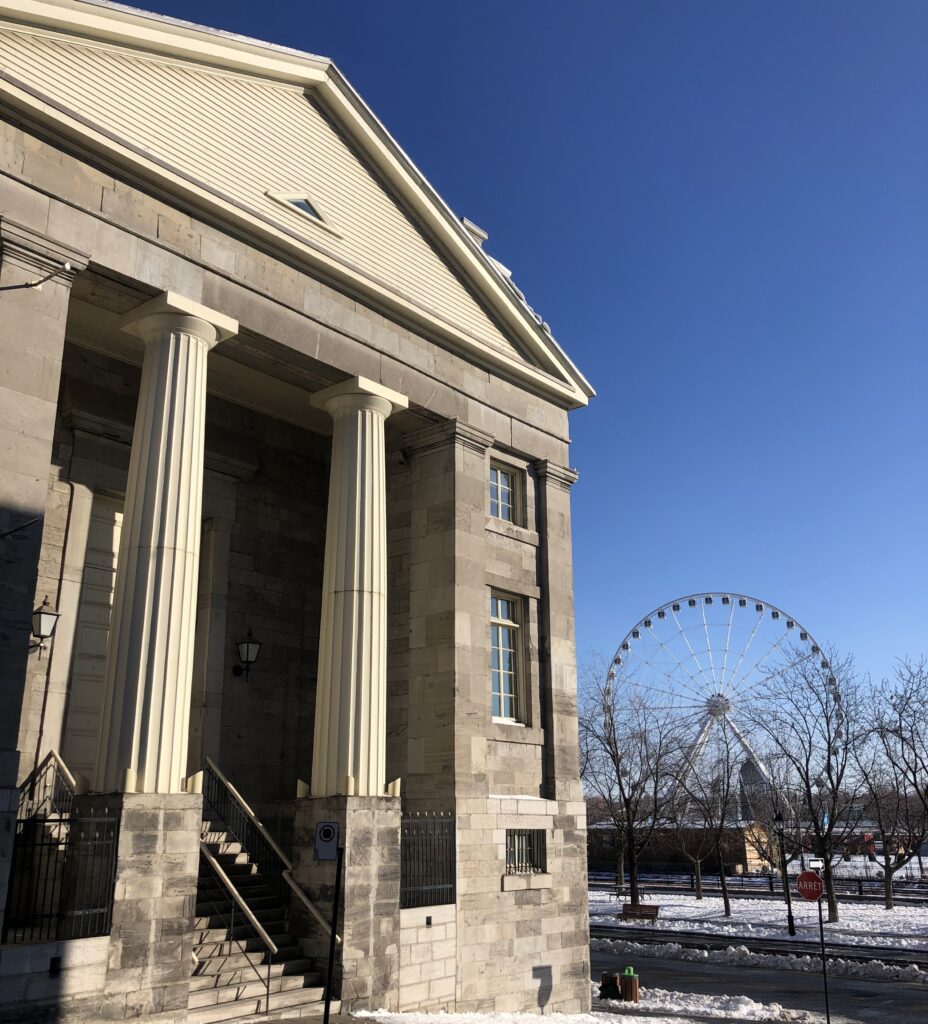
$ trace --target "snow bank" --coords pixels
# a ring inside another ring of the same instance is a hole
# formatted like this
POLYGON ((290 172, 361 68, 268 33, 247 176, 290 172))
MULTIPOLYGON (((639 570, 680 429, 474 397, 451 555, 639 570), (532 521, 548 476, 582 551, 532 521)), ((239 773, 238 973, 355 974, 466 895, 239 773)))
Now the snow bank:
MULTIPOLYGON (((673 942, 659 945, 642 944, 621 939, 593 939, 590 946, 593 950, 640 957, 660 957, 691 961, 762 967, 803 972, 820 972, 822 963, 819 957, 764 954, 753 953, 743 946, 730 946, 725 950, 690 949, 673 942)), ((900 967, 886 964, 879 960, 863 962, 848 961, 841 958, 829 958, 828 965, 829 975, 840 975, 857 978, 881 980, 896 980, 928 984, 928 974, 915 965, 900 967)))
MULTIPOLYGON (((784 938, 787 934, 785 903, 780 900, 732 899, 732 918, 724 918, 722 897, 706 896, 700 901, 690 894, 656 893, 649 898, 661 906, 660 917, 651 927, 665 931, 686 930, 733 937, 784 938)), ((826 924, 826 936, 834 942, 883 946, 894 949, 928 952, 928 906, 900 906, 888 911, 880 905, 843 902, 839 906, 840 921, 835 924, 826 924)), ((590 895, 591 923, 607 923, 621 927, 639 927, 641 922, 623 922, 615 917, 620 913, 620 901, 612 894, 594 890, 590 895)), ((818 940, 818 912, 815 905, 794 896, 793 906, 798 938, 818 940)))
MULTIPOLYGON (((663 1013, 673 1013, 680 1024, 679 1016, 688 1013, 717 1018, 721 1020, 810 1022, 819 1020, 816 1016, 801 1010, 786 1009, 777 1003, 767 1004, 760 1003, 746 996, 717 996, 683 993, 655 988, 646 988, 642 986, 640 990, 640 1001, 639 1006, 642 1010, 663 1013)), ((597 995, 599 986, 593 983, 593 995, 598 1005, 610 1007, 615 1013, 627 1008, 628 1004, 615 1000, 598 1000, 597 995)))

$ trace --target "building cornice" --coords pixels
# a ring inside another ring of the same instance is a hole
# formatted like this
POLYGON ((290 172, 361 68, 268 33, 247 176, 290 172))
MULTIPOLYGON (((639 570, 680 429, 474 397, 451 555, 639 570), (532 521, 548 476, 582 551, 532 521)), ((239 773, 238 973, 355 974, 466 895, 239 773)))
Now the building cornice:
POLYGON ((492 445, 494 440, 492 436, 484 431, 455 419, 445 421, 405 436, 403 440, 404 450, 417 456, 427 455, 454 446, 483 455, 492 445))
POLYGON ((0 260, 13 263, 28 272, 43 276, 54 272, 56 279, 70 283, 79 272, 86 268, 89 258, 86 254, 33 229, 6 218, 0 218, 0 260))
POLYGON ((532 463, 533 468, 540 482, 549 483, 565 491, 569 491, 579 478, 579 473, 574 469, 567 467, 561 466, 548 460, 538 460, 532 463))

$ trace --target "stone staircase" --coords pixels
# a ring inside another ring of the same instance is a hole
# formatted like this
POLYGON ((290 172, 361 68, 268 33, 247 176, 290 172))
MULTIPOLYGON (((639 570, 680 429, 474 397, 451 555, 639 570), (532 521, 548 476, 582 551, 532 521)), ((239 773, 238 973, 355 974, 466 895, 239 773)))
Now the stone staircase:
MULTIPOLYGON (((192 1024, 211 1024, 262 1013, 264 1019, 307 1017, 323 1014, 323 979, 303 953, 290 932, 286 910, 242 848, 221 822, 204 821, 202 837, 206 846, 279 950, 272 955, 238 907, 232 929, 231 898, 205 856, 201 856, 196 909, 194 950, 197 960, 191 980, 187 1019, 192 1024), (270 964, 270 1009, 266 1007, 268 960, 270 964)), ((333 1000, 332 1011, 337 1012, 340 1004, 333 1000)))

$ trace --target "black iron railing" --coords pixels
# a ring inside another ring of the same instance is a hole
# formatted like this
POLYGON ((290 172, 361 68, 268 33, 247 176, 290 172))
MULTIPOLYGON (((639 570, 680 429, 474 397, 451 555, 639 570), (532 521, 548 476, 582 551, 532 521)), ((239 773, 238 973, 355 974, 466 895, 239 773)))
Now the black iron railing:
POLYGON ((440 813, 422 813, 401 818, 401 909, 456 903, 456 880, 455 819, 453 815, 440 813))
POLYGON ((98 816, 35 815, 17 820, 2 937, 3 943, 20 943, 108 935, 111 926, 119 821, 118 816, 105 813, 98 816))
POLYGON ((55 750, 51 750, 20 787, 18 817, 24 819, 34 816, 67 816, 71 810, 76 787, 75 780, 55 750))
POLYGON ((211 760, 208 760, 203 776, 204 817, 216 820, 239 842, 265 882, 285 908, 289 906, 292 889, 282 874, 291 867, 288 859, 242 798, 211 760))
MULTIPOLYGON (((202 774, 202 789, 204 800, 204 818, 215 822, 218 828, 234 836, 257 869, 260 876, 288 912, 294 899, 328 933, 332 932, 327 919, 293 878, 291 861, 239 792, 211 759, 207 758, 207 762, 202 774)), ((341 938, 336 934, 335 942, 340 944, 341 938)))
POLYGON ((546 869, 546 844, 545 829, 506 829, 506 874, 521 874, 544 873, 546 869))
POLYGON ((271 975, 273 959, 279 949, 251 910, 228 876, 210 852, 206 844, 201 841, 201 865, 206 865, 208 875, 201 869, 199 878, 212 877, 214 884, 211 891, 198 893, 198 905, 207 911, 210 927, 214 926, 213 919, 217 919, 226 931, 228 938, 215 943, 222 948, 217 950, 220 956, 232 956, 236 949, 265 989, 263 1013, 270 1012, 271 975), (264 951, 259 955, 248 950, 247 943, 242 943, 237 932, 243 929, 259 941, 264 951))

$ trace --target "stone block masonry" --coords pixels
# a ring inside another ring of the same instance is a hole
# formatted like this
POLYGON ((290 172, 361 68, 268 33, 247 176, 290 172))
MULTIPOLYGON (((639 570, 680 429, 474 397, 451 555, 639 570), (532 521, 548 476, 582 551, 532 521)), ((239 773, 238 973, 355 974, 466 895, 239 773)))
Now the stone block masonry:
POLYGON ((0 951, 0 1023, 83 1024, 92 1021, 143 1019, 148 1024, 181 1024, 186 1020, 193 947, 193 919, 196 898, 202 797, 188 794, 95 794, 76 797, 75 810, 81 816, 119 815, 120 826, 116 864, 111 932, 109 936, 4 947, 0 951))
MULTIPOLYGON (((342 940, 336 952, 335 995, 342 1000, 342 1011, 386 1009, 395 1011, 398 1007, 400 924, 400 799, 395 797, 328 796, 296 800, 293 877, 325 915, 330 919, 334 893, 335 861, 316 861, 314 854, 315 825, 322 821, 338 822, 340 831, 339 843, 346 849, 337 930, 342 940)), ((324 969, 328 957, 329 935, 309 916, 294 921, 306 952, 324 969)))

